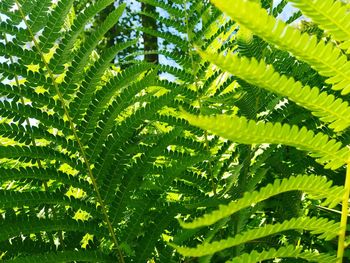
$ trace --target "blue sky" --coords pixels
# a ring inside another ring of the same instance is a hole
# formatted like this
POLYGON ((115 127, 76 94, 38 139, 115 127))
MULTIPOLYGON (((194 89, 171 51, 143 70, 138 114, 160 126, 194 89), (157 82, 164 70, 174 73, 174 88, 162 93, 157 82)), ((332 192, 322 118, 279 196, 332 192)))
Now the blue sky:
MULTIPOLYGON (((288 3, 286 7, 285 7, 283 11, 279 16, 279 18, 283 20, 287 20, 294 12, 296 12, 297 9, 292 6, 291 3, 288 3)), ((274 1, 274 5, 276 5, 281 1, 276 1, 276 0, 274 1)))

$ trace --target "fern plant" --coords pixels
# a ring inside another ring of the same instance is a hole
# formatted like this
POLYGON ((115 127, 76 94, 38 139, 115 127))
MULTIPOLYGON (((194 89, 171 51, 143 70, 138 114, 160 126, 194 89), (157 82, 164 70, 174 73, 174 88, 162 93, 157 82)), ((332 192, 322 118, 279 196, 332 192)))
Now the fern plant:
MULTIPOLYGON (((135 30, 157 37, 161 44, 159 49, 125 54, 142 46, 137 38, 120 42, 118 36, 108 39, 111 28, 125 20, 125 4, 113 8, 113 0, 81 1, 2 0, 0 4, 0 175, 0 259, 12 262, 182 262, 188 256, 200 257, 199 262, 221 262, 230 258, 234 262, 253 262, 280 257, 293 257, 316 262, 335 261, 335 255, 294 245, 272 246, 268 236, 285 231, 303 245, 316 243, 320 240, 332 240, 340 233, 344 237, 347 187, 337 185, 342 168, 348 161, 348 151, 340 142, 347 144, 348 110, 347 97, 340 98, 337 89, 347 95, 346 68, 339 70, 347 48, 345 37, 330 25, 328 12, 326 22, 309 9, 319 7, 305 1, 292 1, 325 30, 326 45, 320 44, 319 51, 335 50, 333 55, 322 56, 321 65, 295 36, 291 42, 300 45, 294 48, 284 40, 278 41, 280 33, 266 34, 274 29, 273 22, 261 24, 249 19, 258 11, 262 20, 267 9, 274 18, 281 13, 287 2, 283 1, 274 8, 268 0, 261 1, 263 9, 249 1, 231 1, 245 12, 229 14, 235 21, 227 19, 225 1, 215 1, 219 10, 207 1, 193 0, 144 0, 138 1, 154 7, 141 13, 157 20, 159 29, 139 27, 135 30), (340 201, 344 201, 342 224, 319 216, 292 217, 301 212, 299 206, 305 199, 333 212, 340 201), (138 55, 154 54, 168 58, 156 65, 143 62, 138 55), (291 148, 255 145, 260 143, 286 144, 312 153, 309 157, 291 148), (286 121, 293 125, 304 117, 304 128, 269 122, 286 121), (285 106, 283 96, 305 108, 285 106), (294 229, 310 231, 314 236, 303 235, 303 240, 297 240, 300 236, 294 229), (250 249, 257 238, 265 250, 250 249), (214 136, 192 125, 210 130, 221 136, 214 136), (328 172, 311 158, 335 171, 328 172), (233 116, 207 117, 224 112, 233 116), (106 8, 110 11, 108 16, 98 14, 106 8), (196 248, 192 248, 199 240, 205 240, 196 248), (334 83, 335 91, 325 89, 334 83), (262 228, 249 229, 262 223, 262 228), (110 48, 102 48, 107 40, 110 48), (114 60, 122 53, 123 59, 114 60), (262 210, 267 216, 258 216, 262 210), (332 57, 338 54, 340 61, 332 57), (333 186, 329 178, 337 182, 333 186), (233 233, 235 237, 224 239, 233 233)), ((299 11, 289 19, 288 24, 300 16, 299 11)), ((320 41, 318 35, 313 37, 311 44, 320 41)), ((337 6, 343 13, 344 5, 337 6)), ((345 25, 341 32, 348 32, 345 25)))
MULTIPOLYGON (((152 209, 155 200, 164 194, 152 183, 152 174, 158 175, 159 166, 147 164, 151 160, 156 160, 159 155, 166 157, 167 166, 184 158, 175 151, 163 153, 170 141, 175 139, 179 131, 169 131, 161 126, 153 128, 154 137, 146 140, 144 132, 147 123, 145 116, 149 118, 165 105, 170 104, 178 91, 171 92, 155 78, 154 65, 139 63, 121 71, 116 68, 110 68, 110 63, 118 52, 136 42, 132 41, 118 44, 98 55, 93 51, 103 36, 118 20, 126 5, 121 5, 107 17, 105 21, 85 40, 82 34, 90 19, 113 1, 99 1, 85 8, 81 14, 74 16, 73 1, 60 1, 56 4, 46 1, 1 1, 2 22, 1 28, 3 42, 1 51, 6 60, 1 65, 2 80, 1 91, 4 99, 1 103, 1 114, 2 118, 1 133, 13 146, 6 144, 1 146, 0 157, 9 161, 8 167, 2 171, 2 196, 1 249, 3 259, 18 261, 30 261, 40 258, 43 262, 62 261, 114 261, 124 262, 125 253, 142 261, 149 257, 155 246, 139 246, 139 250, 134 248, 134 239, 141 243, 142 228, 151 230, 155 222, 146 220, 140 223, 139 218, 156 218, 152 209), (136 196, 132 192, 140 182, 139 165, 150 172, 142 191, 136 196), (134 218, 123 225, 134 224, 126 229, 117 226, 128 217, 134 218), (120 245, 115 229, 119 229, 126 241, 120 245), (21 160, 20 165, 10 160, 21 160), (135 209, 142 214, 134 214, 135 209), (153 190, 149 197, 149 189, 153 190)), ((154 232, 153 245, 157 242, 163 228, 154 232)), ((158 201, 158 214, 162 208, 166 201, 166 196, 158 201)), ((201 158, 188 156, 186 164, 197 161, 201 158)), ((177 171, 172 171, 174 177, 187 165, 179 166, 177 171)), ((163 219, 164 224, 173 218, 171 213, 163 219)))
POLYGON ((322 197, 303 188, 304 183, 316 192, 327 185, 326 181, 320 184, 310 181, 322 179, 316 176, 294 177, 275 182, 252 193, 246 192, 242 197, 190 221, 179 220, 184 228, 195 229, 207 226, 214 227, 238 212, 253 208, 259 202, 286 191, 298 190, 308 194, 310 198, 322 199, 327 197, 334 201, 325 201, 324 205, 332 208, 342 201, 341 223, 329 221, 325 218, 309 218, 304 216, 288 220, 275 224, 267 224, 258 228, 235 233, 234 237, 212 241, 208 240, 194 247, 189 247, 172 244, 178 252, 186 256, 198 257, 213 254, 224 249, 238 246, 265 237, 291 229, 306 230, 326 240, 338 237, 338 249, 337 256, 320 253, 312 254, 308 251, 303 252, 301 247, 289 246, 277 249, 273 248, 261 252, 254 250, 234 258, 231 262, 256 262, 281 257, 294 257, 316 262, 343 262, 344 250, 348 244, 345 240, 347 224, 350 182, 348 165, 349 159, 349 150, 343 143, 342 137, 349 125, 349 107, 346 96, 349 92, 349 62, 347 57, 349 36, 347 28, 348 24, 346 19, 348 15, 347 6, 340 1, 311 1, 306 0, 292 1, 300 10, 328 33, 329 38, 318 39, 316 35, 310 35, 269 15, 259 2, 245 0, 231 1, 211 0, 212 3, 239 24, 246 41, 251 41, 253 34, 270 44, 274 48, 289 52, 299 60, 309 64, 325 80, 311 86, 298 81, 287 72, 279 73, 272 64, 257 56, 256 58, 250 54, 246 57, 235 48, 215 49, 204 46, 198 46, 198 52, 203 59, 212 63, 233 76, 265 90, 286 98, 309 111, 321 121, 320 125, 326 128, 328 134, 313 131, 304 126, 250 119, 232 114, 211 116, 203 115, 197 116, 183 112, 183 117, 192 124, 235 142, 246 144, 280 144, 294 147, 309 152, 311 157, 328 169, 336 170, 347 165, 344 187, 332 189, 333 193, 321 190, 326 196, 322 197), (293 185, 297 181, 298 186, 293 185))
MULTIPOLYGON (((79 14, 75 14, 73 0, 51 1, 25 1, 7 0, 0 3, 1 25, 1 56, 0 115, 1 205, 0 255, 3 260, 25 262, 39 261, 46 262, 70 262, 74 261, 103 262, 144 262, 148 260, 169 260, 180 261, 179 256, 173 256, 173 249, 164 242, 170 230, 179 230, 175 217, 178 213, 188 213, 203 205, 210 207, 225 202, 219 198, 209 198, 209 193, 215 191, 216 183, 212 176, 206 176, 211 166, 207 162, 212 146, 220 159, 230 145, 217 138, 211 141, 197 139, 203 132, 178 118, 179 105, 198 114, 192 104, 198 94, 183 84, 193 83, 194 76, 184 70, 169 66, 144 63, 132 54, 120 65, 111 64, 118 53, 136 44, 137 38, 120 43, 100 52, 98 47, 106 32, 117 23, 126 5, 121 5, 109 14, 103 22, 95 27, 91 21, 102 10, 114 2, 109 0, 79 2, 79 14), (161 71, 178 77, 173 82, 159 77, 161 71)), ((201 17, 196 10, 203 12, 209 8, 210 4, 200 5, 196 3, 185 17, 188 25, 190 19, 196 19, 199 25, 201 17)), ((175 51, 166 54, 176 58, 184 68, 188 68, 190 61, 175 51)), ((164 5, 166 10, 183 14, 177 7, 164 5)), ((188 47, 182 44, 182 53, 189 54, 188 47)), ((226 171, 224 166, 218 173, 226 171)))

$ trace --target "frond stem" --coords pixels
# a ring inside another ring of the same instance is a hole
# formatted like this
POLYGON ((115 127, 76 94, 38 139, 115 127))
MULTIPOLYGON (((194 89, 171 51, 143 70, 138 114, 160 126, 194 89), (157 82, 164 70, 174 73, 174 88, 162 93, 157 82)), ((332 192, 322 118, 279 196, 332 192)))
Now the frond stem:
POLYGON ((345 188, 345 192, 343 197, 342 206, 341 221, 340 225, 341 229, 339 235, 338 244, 337 259, 337 263, 342 263, 343 261, 344 252, 345 248, 345 242, 347 223, 348 211, 349 206, 350 186, 350 162, 348 162, 346 171, 345 188))
POLYGON ((269 14, 272 15, 273 15, 273 6, 274 2, 275 1, 271 0, 269 10, 269 14))
POLYGON ((15 0, 16 4, 27 29, 39 54, 41 57, 42 61, 47 69, 49 75, 53 82, 55 89, 60 101, 61 101, 64 112, 67 118, 74 137, 78 144, 79 149, 85 164, 87 168, 88 175, 91 180, 96 196, 97 200, 101 206, 101 210, 103 215, 114 244, 117 251, 118 257, 121 263, 125 263, 124 258, 119 246, 114 230, 108 215, 107 210, 104 203, 102 198, 95 178, 92 172, 90 164, 86 154, 82 143, 78 136, 72 119, 70 115, 64 99, 62 94, 59 89, 53 73, 50 68, 38 43, 28 23, 24 13, 20 4, 17 0, 15 0))

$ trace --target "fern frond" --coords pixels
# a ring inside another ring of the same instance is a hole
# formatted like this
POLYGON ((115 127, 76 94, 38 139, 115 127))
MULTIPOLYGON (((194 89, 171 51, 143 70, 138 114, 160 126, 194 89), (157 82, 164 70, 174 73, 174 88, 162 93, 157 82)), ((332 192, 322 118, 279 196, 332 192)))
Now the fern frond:
POLYGON ((10 35, 14 36, 18 36, 18 39, 24 39, 24 41, 29 40, 30 36, 27 33, 23 28, 18 28, 17 26, 3 22, 0 21, 0 32, 9 34, 10 35))
POLYGON ((184 42, 182 38, 174 34, 166 32, 159 32, 159 31, 148 28, 138 28, 138 30, 146 33, 153 36, 157 37, 162 38, 170 43, 174 43, 179 48, 183 51, 186 52, 188 46, 186 42, 184 42))
POLYGON ((260 262, 266 260, 272 260, 276 258, 298 258, 306 260, 310 262, 327 263, 331 262, 335 262, 336 258, 335 256, 326 254, 308 251, 302 251, 301 247, 288 246, 286 247, 282 247, 277 249, 273 248, 259 252, 255 250, 249 253, 246 253, 226 262, 227 263, 255 263, 260 262))
POLYGON ((49 127, 54 127, 62 131, 66 134, 70 134, 68 123, 64 121, 62 117, 55 114, 49 115, 48 113, 44 112, 39 109, 26 105, 15 103, 17 102, 0 101, 0 112, 3 117, 13 118, 13 121, 17 121, 21 119, 32 118, 38 120, 45 125, 49 127))
MULTIPOLYGON (((135 135, 134 129, 140 127, 145 120, 146 119, 153 115, 165 105, 169 103, 176 95, 175 91, 174 93, 167 94, 155 99, 156 103, 151 103, 147 105, 143 108, 138 109, 138 110, 127 118, 116 127, 115 127, 113 132, 112 130, 112 135, 106 143, 104 144, 109 146, 105 147, 105 151, 102 151, 100 157, 101 161, 98 165, 98 169, 96 173, 99 178, 103 178, 108 173, 111 166, 111 160, 113 160, 116 153, 121 150, 124 151, 125 142, 129 142, 135 135), (125 131, 122 133, 118 132, 120 131, 125 131)), ((108 188, 115 185, 108 182, 106 185, 108 190, 113 192, 116 190, 113 188, 108 188)), ((138 134, 142 129, 137 131, 138 134)), ((158 149, 155 151, 159 151, 159 147, 158 149)), ((114 207, 118 205, 114 205, 114 207)))
POLYGON ((40 57, 34 52, 29 50, 25 50, 17 45, 12 43, 8 43, 4 44, 0 43, 0 55, 7 57, 8 56, 16 56, 20 58, 23 63, 28 65, 32 63, 36 64, 40 63, 40 57))
MULTIPOLYGON (((67 15, 69 11, 73 4, 73 0, 61 0, 63 1, 59 1, 54 9, 50 14, 49 18, 48 19, 48 24, 46 25, 42 34, 39 38, 40 46, 41 50, 45 53, 49 52, 50 48, 52 48, 56 40, 59 38, 61 29, 67 15)), ((20 6, 19 8, 21 10, 22 10, 20 6)), ((36 32, 31 32, 34 33, 36 32)))
POLYGON ((175 29, 179 32, 182 33, 186 33, 187 29, 184 25, 180 24, 175 21, 171 19, 168 19, 166 18, 150 12, 148 12, 143 11, 138 13, 141 15, 143 15, 154 19, 170 28, 174 28, 175 29))
POLYGON ((328 221, 327 219, 323 219, 303 217, 304 218, 293 218, 293 219, 284 221, 283 223, 271 224, 266 225, 260 228, 249 230, 230 238, 203 244, 196 246, 198 247, 193 248, 178 246, 174 244, 171 244, 178 252, 184 256, 189 256, 198 257, 213 254, 219 251, 248 242, 254 240, 264 237, 279 233, 285 231, 295 229, 311 231, 312 234, 318 234, 320 238, 327 240, 331 240, 337 236, 339 231, 339 224, 332 221, 328 221))
POLYGON ((72 262, 76 261, 83 262, 116 262, 116 258, 102 253, 99 251, 89 250, 85 250, 73 251, 67 251, 69 250, 63 251, 51 252, 40 254, 35 254, 28 256, 23 256, 8 260, 4 260, 4 262, 13 263, 25 263, 40 262, 44 263, 61 262, 72 262))
POLYGON ((111 79, 101 90, 97 91, 90 102, 89 106, 87 110, 87 114, 84 119, 79 129, 82 134, 82 141, 85 142, 88 138, 89 133, 94 131, 97 121, 103 112, 113 96, 117 90, 122 90, 126 86, 130 85, 134 81, 138 79, 134 79, 144 72, 152 68, 153 68, 153 64, 143 63, 138 65, 133 66, 121 72, 116 76, 111 79))
POLYGON ((109 66, 111 61, 116 55, 120 51, 136 43, 136 41, 127 41, 127 42, 115 45, 115 46, 108 49, 105 53, 101 55, 100 59, 91 67, 85 75, 85 79, 83 80, 82 84, 76 94, 75 98, 71 104, 72 113, 74 120, 78 121, 85 112, 95 91, 96 87, 101 81, 101 79, 106 70, 109 66))
POLYGON ((24 65, 20 65, 15 63, 13 64, 4 63, 0 63, 0 69, 2 72, 3 76, 8 77, 8 79, 14 79, 16 75, 18 76, 22 76, 25 80, 31 83, 47 87, 47 89, 48 89, 52 88, 52 84, 51 80, 45 78, 45 72, 41 69, 40 68, 38 72, 33 72, 28 70, 28 68, 24 65))
POLYGON ((184 15, 183 10, 180 9, 174 6, 168 5, 165 2, 157 0, 140 0, 140 2, 141 2, 152 5, 156 7, 159 7, 163 9, 171 15, 175 16, 176 17, 184 17, 184 15))
POLYGON ((266 64, 263 60, 257 61, 254 58, 250 60, 246 58, 231 54, 223 55, 218 55, 211 53, 205 53, 201 52, 202 57, 208 60, 223 69, 238 77, 243 79, 251 84, 258 86, 283 96, 286 96, 293 101, 302 106, 312 111, 314 115, 318 117, 323 121, 330 123, 329 127, 337 131, 345 130, 350 125, 350 121, 348 117, 350 114, 350 108, 348 103, 339 98, 337 99, 334 95, 330 95, 325 92, 321 92, 317 87, 310 88, 309 86, 304 86, 299 82, 280 74, 274 70, 273 66, 266 64))
POLYGON ((65 78, 60 88, 63 95, 65 95, 73 93, 76 87, 76 84, 80 78, 80 77, 84 72, 84 68, 87 64, 92 51, 96 47, 100 40, 110 28, 116 24, 122 14, 124 10, 126 5, 122 4, 115 10, 110 14, 108 16, 104 22, 94 32, 84 43, 79 50, 72 63, 71 67, 69 68, 65 78))
POLYGON ((53 220, 49 219, 40 219, 36 218, 31 220, 27 217, 18 217, 14 223, 13 220, 3 220, 0 224, 1 228, 0 237, 0 241, 4 241, 8 239, 12 238, 21 234, 26 235, 33 233, 38 233, 41 231, 45 231, 49 232, 62 230, 67 231, 73 231, 85 233, 90 233, 95 235, 99 237, 107 235, 105 229, 99 228, 95 222, 86 222, 78 221, 68 218, 57 219, 53 220))
POLYGON ((59 45, 57 51, 54 55, 49 64, 50 68, 55 72, 61 72, 63 69, 62 65, 70 60, 69 56, 76 40, 83 30, 85 26, 91 18, 106 7, 114 1, 111 0, 100 0, 94 4, 89 6, 85 9, 83 13, 79 14, 77 18, 74 21, 71 30, 67 33, 62 41, 59 45), (58 67, 61 67, 60 71, 58 67))
MULTIPOLYGON (((311 173, 330 174, 317 166, 312 158, 308 158, 297 169, 293 161, 298 151, 287 147, 244 146, 217 136, 209 135, 189 122, 191 114, 182 119, 181 108, 193 115, 237 113, 262 121, 258 124, 236 117, 236 121, 243 124, 231 130, 238 136, 235 141, 247 143, 262 142, 286 143, 311 152, 321 162, 334 169, 348 161, 348 151, 331 138, 339 136, 321 123, 309 123, 311 113, 290 103, 281 110, 274 110, 280 99, 273 95, 261 103, 267 93, 254 86, 269 83, 267 90, 283 95, 267 78, 276 74, 261 71, 255 60, 244 63, 255 73, 255 66, 265 79, 253 78, 240 73, 233 76, 203 60, 195 53, 194 46, 208 47, 215 52, 240 52, 269 62, 276 70, 312 87, 324 84, 324 79, 308 66, 258 38, 244 46, 237 37, 239 26, 207 1, 195 0, 135 0, 156 7, 140 13, 144 19, 156 20, 157 27, 141 28, 143 34, 158 36, 160 49, 143 52, 138 29, 127 27, 133 24, 132 14, 139 8, 125 8, 129 12, 121 14, 126 5, 115 6, 113 0, 57 0, 0 0, 0 116, 0 224, 0 259, 18 262, 144 262, 148 261, 181 262, 183 257, 164 241, 174 238, 176 245, 191 246, 200 239, 207 243, 235 232, 236 238, 221 241, 224 247, 238 246, 225 254, 217 254, 218 262, 238 255, 245 242, 262 237, 261 247, 267 247, 266 236, 293 229, 305 229, 329 239, 340 230, 336 223, 308 218, 286 221, 277 213, 275 219, 282 223, 237 235, 257 224, 260 219, 269 219, 271 206, 279 199, 278 194, 291 195, 295 201, 294 191, 303 190, 314 199, 322 199, 324 205, 332 207, 341 199, 343 188, 332 186, 321 177, 305 176, 311 173), (223 211, 225 217, 211 232, 211 227, 196 229, 183 233, 176 219, 180 214, 200 219, 206 209, 223 211), (304 118, 305 128, 300 128, 262 123, 267 120, 295 123, 297 118, 304 118), (158 54, 159 60, 157 65, 141 62, 144 54, 158 54), (278 178, 297 174, 306 174, 270 184, 270 176, 278 178), (235 213, 232 218, 231 200, 236 200, 241 218, 235 213), (314 134, 307 130, 317 127, 332 135, 314 134), (264 205, 267 210, 264 214, 254 213, 264 205), (299 109, 303 115, 291 116, 299 109), (266 186, 254 193, 259 184, 266 186), (252 137, 244 137, 253 129, 252 137), (250 202, 262 202, 256 207, 250 202)), ((309 109, 337 132, 349 127, 347 103, 306 87, 311 94, 308 100, 297 95, 301 88, 293 79, 293 90, 282 93, 301 105, 307 103, 309 109)), ((274 14, 281 12, 286 0, 275 9, 274 14)), ((290 81, 278 75, 279 84, 290 81)), ((286 209, 297 207, 286 202, 286 209)), ((263 0, 264 7, 272 1, 263 0)), ((250 252, 250 243, 244 249, 250 252)))
POLYGON ((81 162, 70 157, 66 154, 56 151, 48 147, 42 146, 0 146, 0 158, 23 158, 29 160, 37 159, 50 160, 59 160, 72 166, 73 167, 77 167, 81 166, 81 162))
POLYGON ((19 126, 15 124, 8 124, 2 123, 4 124, 0 124, 0 134, 4 138, 11 138, 20 143, 25 143, 30 144, 33 140, 38 139, 45 139, 53 145, 62 146, 60 147, 65 148, 72 153, 76 152, 76 142, 63 136, 55 135, 49 132, 41 125, 38 127, 19 126))
MULTIPOLYGON (((165 168, 161 169, 160 177, 157 181, 156 189, 166 189, 170 186, 174 179, 178 177, 185 171, 187 167, 204 160, 206 156, 205 155, 197 156, 191 156, 183 154, 178 154, 175 159, 172 166, 165 168)), ((123 211, 123 206, 127 206, 128 202, 127 201, 128 198, 132 198, 128 190, 131 185, 126 186, 128 187, 123 188, 121 195, 116 196, 111 203, 111 208, 115 216, 112 222, 119 223, 122 215, 120 214, 117 209, 121 209, 119 211, 123 211)), ((133 179, 132 183, 137 183, 140 176, 136 174, 133 179)), ((148 171, 151 170, 152 175, 152 167, 148 166, 148 171)))
MULTIPOLYGON (((12 20, 14 25, 18 25, 22 20, 20 14, 19 16, 18 12, 14 12, 10 9, 12 8, 15 2, 14 0, 5 0, 0 2, 0 11, 7 16, 12 20)), ((22 5, 23 10, 25 14, 26 14, 30 13, 33 9, 34 7, 35 1, 25 1, 22 5)))
POLYGON ((218 221, 235 213, 240 210, 279 194, 281 193, 295 190, 302 191, 310 195, 309 198, 317 200, 321 199, 325 199, 324 204, 325 206, 334 207, 342 200, 343 192, 343 188, 338 186, 331 186, 332 182, 328 181, 325 177, 304 175, 300 175, 295 177, 294 176, 281 180, 283 181, 277 180, 274 183, 253 192, 246 192, 242 198, 225 205, 220 206, 219 209, 214 211, 199 218, 195 219, 191 222, 186 222, 180 221, 180 225, 184 228, 196 228, 211 225, 218 221))
POLYGON ((189 73, 184 70, 180 69, 176 67, 174 67, 167 65, 166 66, 162 65, 160 67, 159 65, 159 70, 163 72, 170 73, 168 74, 173 74, 177 79, 181 79, 181 81, 187 82, 192 84, 194 77, 193 75, 189 73))
POLYGON ((350 93, 350 63, 345 55, 336 47, 331 43, 327 43, 323 40, 317 41, 316 36, 310 36, 306 33, 302 33, 297 29, 285 24, 282 20, 277 20, 273 17, 268 15, 265 9, 262 9, 257 3, 244 0, 232 0, 228 1, 222 0, 211 0, 217 7, 228 14, 233 19, 240 24, 270 43, 275 45, 279 48, 290 52, 298 58, 306 62, 323 76, 328 77, 326 82, 333 85, 332 88, 335 90, 341 90, 343 95, 350 93))
POLYGON ((303 127, 300 129, 296 126, 290 126, 286 124, 276 123, 268 123, 256 122, 242 117, 223 115, 219 115, 214 117, 202 116, 195 116, 186 113, 184 116, 191 124, 211 131, 218 135, 231 140, 246 144, 259 144, 263 143, 282 144, 296 147, 300 149, 312 152, 311 156, 317 158, 317 161, 321 163, 326 163, 326 168, 337 169, 349 161, 349 150, 346 148, 341 148, 341 143, 330 139, 327 135, 320 133, 314 134, 314 132, 303 127))
POLYGON ((0 208, 4 209, 9 208, 17 207, 26 206, 34 207, 43 204, 60 204, 72 207, 77 210, 81 209, 90 213, 95 219, 100 217, 99 213, 96 209, 94 204, 71 197, 70 198, 65 195, 65 192, 60 192, 58 191, 54 193, 36 192, 28 192, 6 191, 0 191, 0 208))
POLYGON ((350 19, 350 15, 348 11, 348 7, 340 1, 326 0, 315 0, 317 1, 309 0, 291 0, 289 1, 295 4, 293 5, 303 11, 301 12, 310 18, 316 23, 324 30, 331 35, 333 39, 340 42, 340 48, 344 49, 348 54, 350 51, 350 23, 348 22, 350 19))
POLYGON ((0 169, 2 175, 0 179, 2 183, 3 182, 13 180, 23 180, 30 179, 43 180, 43 181, 51 179, 66 185, 76 187, 88 192, 91 188, 90 184, 86 181, 80 178, 52 169, 46 169, 34 167, 25 167, 27 168, 13 169, 0 169))
POLYGON ((38 1, 33 1, 35 6, 30 13, 28 21, 28 24, 34 33, 36 33, 45 26, 45 25, 49 19, 49 9, 51 2, 50 0, 42 0, 44 1, 36 0, 38 1))
MULTIPOLYGON (((153 251, 155 246, 155 243, 159 240, 162 233, 163 232, 158 230, 163 229, 164 229, 169 226, 170 222, 172 221, 174 216, 176 212, 176 205, 173 206, 175 207, 171 207, 168 211, 164 211, 163 213, 159 213, 159 215, 161 214, 162 216, 157 217, 155 221, 146 228, 152 231, 149 231, 145 230, 152 235, 149 235, 145 236, 139 241, 141 245, 139 250, 136 250, 136 254, 137 262, 141 263, 145 261, 149 258, 153 251)), ((141 223, 142 221, 142 216, 141 218, 141 223)))
POLYGON ((29 99, 32 103, 33 107, 41 107, 45 106, 49 109, 54 109, 55 111, 56 112, 61 113, 60 106, 61 108, 61 104, 59 101, 55 101, 54 99, 49 97, 49 98, 43 94, 39 94, 35 92, 35 88, 30 87, 29 85, 25 85, 13 86, 5 84, 0 84, 0 94, 5 96, 8 98, 13 99, 13 101, 20 101, 20 97, 29 99))
POLYGON ((90 140, 89 144, 94 145, 91 149, 91 154, 92 152, 91 158, 93 159, 99 154, 104 142, 112 130, 115 126, 116 122, 115 120, 122 112, 126 110, 126 105, 127 107, 134 96, 144 88, 150 85, 152 79, 145 79, 132 85, 124 90, 121 95, 117 97, 100 118, 100 124, 98 128, 94 133, 91 140, 90 140))

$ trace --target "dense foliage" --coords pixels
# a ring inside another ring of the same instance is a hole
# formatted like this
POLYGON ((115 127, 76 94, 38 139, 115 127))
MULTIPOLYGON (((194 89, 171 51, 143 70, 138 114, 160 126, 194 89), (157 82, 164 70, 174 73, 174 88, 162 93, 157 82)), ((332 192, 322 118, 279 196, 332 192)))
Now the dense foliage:
POLYGON ((288 7, 288 1, 220 0, 141 0, 137 1, 89 0, 0 0, 0 259, 9 262, 274 262, 346 262, 350 259, 347 216, 350 187, 349 148, 350 107, 348 102, 350 90, 350 16, 348 3, 338 0, 290 0, 297 10, 288 18, 281 15, 288 7))

